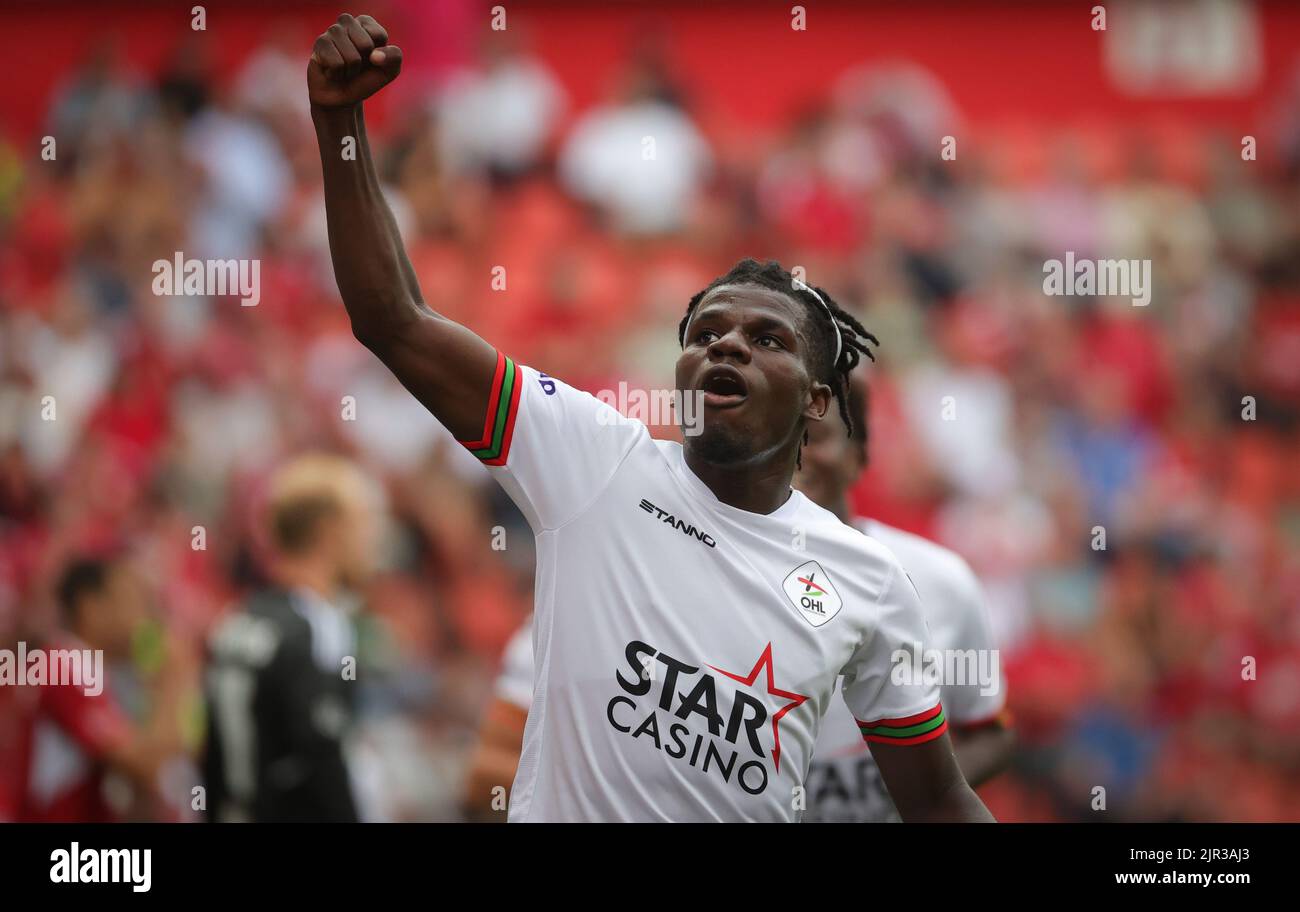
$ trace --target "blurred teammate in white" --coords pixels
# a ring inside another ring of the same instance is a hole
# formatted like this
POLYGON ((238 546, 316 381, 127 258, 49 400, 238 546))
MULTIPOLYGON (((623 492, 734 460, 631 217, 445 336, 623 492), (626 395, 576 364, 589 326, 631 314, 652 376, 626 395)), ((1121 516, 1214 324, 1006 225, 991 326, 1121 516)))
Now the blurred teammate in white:
MULTIPOLYGON (((869 440, 866 382, 857 371, 850 378, 849 415, 861 433, 850 439, 844 434, 838 414, 812 426, 795 483, 807 496, 851 525, 888 546, 899 559, 919 592, 931 637, 927 647, 956 654, 968 673, 964 683, 944 682, 940 690, 956 755, 967 782, 976 787, 1003 770, 1010 758, 1014 740, 1006 708, 1006 695, 991 629, 980 585, 967 563, 953 551, 921 537, 865 517, 853 516, 847 495, 867 464, 869 440), (982 682, 978 679, 981 660, 985 671, 994 672, 982 682)), ((808 800, 804 822, 884 822, 900 818, 854 720, 843 705, 831 704, 818 736, 807 782, 808 800)))

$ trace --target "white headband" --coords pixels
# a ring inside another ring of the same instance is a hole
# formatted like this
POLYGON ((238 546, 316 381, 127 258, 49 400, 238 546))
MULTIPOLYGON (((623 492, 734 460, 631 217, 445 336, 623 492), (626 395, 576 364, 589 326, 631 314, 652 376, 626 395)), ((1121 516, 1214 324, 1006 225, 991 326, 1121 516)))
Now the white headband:
POLYGON ((842 336, 836 320, 829 307, 819 294, 799 278, 793 277, 793 284, 796 289, 805 291, 812 295, 825 310, 834 329, 836 340, 836 346, 833 367, 837 365, 842 351, 842 336))

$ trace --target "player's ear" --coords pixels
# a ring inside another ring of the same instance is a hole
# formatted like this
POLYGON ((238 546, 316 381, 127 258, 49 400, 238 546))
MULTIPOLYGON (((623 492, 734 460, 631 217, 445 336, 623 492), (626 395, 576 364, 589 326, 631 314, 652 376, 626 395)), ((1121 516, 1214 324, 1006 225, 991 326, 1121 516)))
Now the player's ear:
POLYGON ((829 409, 832 396, 831 388, 824 383, 814 382, 811 387, 808 404, 802 415, 809 420, 821 421, 825 416, 829 409))

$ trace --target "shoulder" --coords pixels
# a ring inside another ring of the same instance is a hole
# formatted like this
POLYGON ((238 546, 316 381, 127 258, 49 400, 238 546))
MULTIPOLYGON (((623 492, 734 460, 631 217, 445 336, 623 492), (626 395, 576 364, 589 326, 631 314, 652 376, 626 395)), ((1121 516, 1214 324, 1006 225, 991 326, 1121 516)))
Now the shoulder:
POLYGON ((310 625, 293 607, 288 593, 279 589, 267 589, 253 594, 221 620, 212 632, 208 649, 215 660, 234 661, 258 667, 265 666, 288 648, 309 648, 311 635, 310 625))
POLYGON ((928 604, 947 604, 976 609, 981 599, 978 580, 968 563, 954 551, 921 536, 872 520, 862 520, 855 524, 868 538, 881 542, 895 553, 928 604))
POLYGON ((293 596, 284 590, 270 589, 252 596, 247 602, 245 611, 249 617, 256 618, 272 626, 286 639, 310 638, 310 623, 295 606, 293 596))
POLYGON ((508 413, 507 423, 513 424, 513 406, 505 404, 508 396, 529 399, 529 409, 570 423, 579 440, 589 440, 596 435, 622 440, 628 438, 649 439, 649 433, 642 421, 623 415, 609 400, 608 391, 602 391, 597 395, 575 387, 560 379, 526 365, 519 365, 510 380, 509 368, 500 369, 502 392, 493 396, 503 414, 508 413))
POLYGON ((873 600, 879 600, 893 587, 899 585, 899 577, 905 580, 904 563, 887 544, 842 521, 833 513, 817 505, 797 491, 794 496, 801 497, 802 503, 794 518, 796 526, 804 531, 810 543, 815 540, 818 552, 824 554, 837 565, 836 572, 869 592, 873 600))
POLYGON ((666 463, 677 464, 684 462, 683 448, 681 443, 677 441, 654 438, 649 439, 656 452, 666 463))

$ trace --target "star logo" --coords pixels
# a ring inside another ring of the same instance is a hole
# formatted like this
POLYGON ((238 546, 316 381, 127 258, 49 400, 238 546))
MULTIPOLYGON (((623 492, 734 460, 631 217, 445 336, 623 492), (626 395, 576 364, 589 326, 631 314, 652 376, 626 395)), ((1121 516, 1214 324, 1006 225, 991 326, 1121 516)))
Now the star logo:
POLYGON ((774 671, 772 655, 772 645, 770 641, 747 676, 731 673, 715 666, 709 665, 713 670, 747 686, 753 686, 758 677, 760 670, 766 667, 766 688, 768 694, 789 701, 772 715, 772 727, 774 743, 773 756, 776 773, 780 772, 780 754, 779 721, 788 712, 805 702, 809 697, 776 688, 774 682, 774 671))

